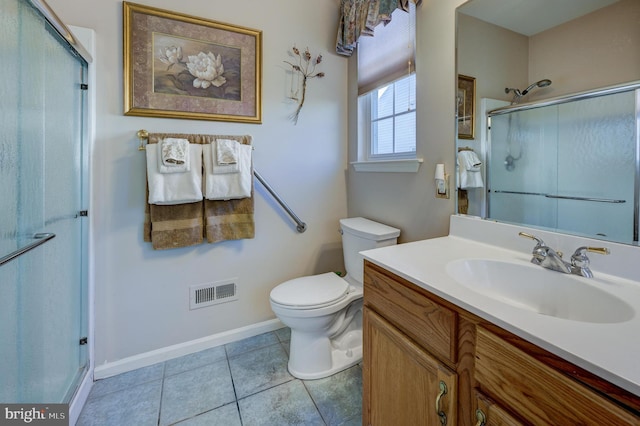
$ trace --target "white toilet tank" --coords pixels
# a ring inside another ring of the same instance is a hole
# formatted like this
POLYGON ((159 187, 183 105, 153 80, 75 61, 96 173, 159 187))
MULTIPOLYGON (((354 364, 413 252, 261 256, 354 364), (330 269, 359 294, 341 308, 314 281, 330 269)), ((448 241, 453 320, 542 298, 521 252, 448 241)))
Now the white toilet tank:
POLYGON ((362 251, 396 244, 401 230, 389 226, 360 217, 353 218, 341 219, 340 224, 342 237, 343 253, 346 271, 348 276, 359 284, 363 284, 363 257, 358 253, 362 251))

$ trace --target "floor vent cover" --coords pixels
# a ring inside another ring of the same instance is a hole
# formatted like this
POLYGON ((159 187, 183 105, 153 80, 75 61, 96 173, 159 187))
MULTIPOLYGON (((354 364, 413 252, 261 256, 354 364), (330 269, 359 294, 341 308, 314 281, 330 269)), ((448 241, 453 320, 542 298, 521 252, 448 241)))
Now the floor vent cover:
POLYGON ((233 279, 219 282, 190 286, 190 308, 191 310, 222 303, 233 301, 238 299, 236 292, 236 285, 233 279))

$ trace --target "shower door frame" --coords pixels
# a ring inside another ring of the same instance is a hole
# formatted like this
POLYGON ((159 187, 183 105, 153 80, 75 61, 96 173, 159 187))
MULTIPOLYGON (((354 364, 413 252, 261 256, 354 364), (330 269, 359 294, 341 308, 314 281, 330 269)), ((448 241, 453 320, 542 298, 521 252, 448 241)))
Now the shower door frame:
MULTIPOLYGON (((82 64, 82 82, 79 88, 82 94, 80 99, 79 122, 81 127, 79 132, 80 170, 81 183, 79 195, 81 199, 81 209, 76 216, 88 216, 88 208, 92 206, 90 165, 91 161, 91 150, 94 138, 95 83, 95 69, 92 65, 92 57, 69 29, 43 0, 24 0, 41 14, 45 25, 59 35, 58 42, 77 59, 78 63, 82 64)), ((91 223, 82 217, 79 226, 81 239, 79 249, 82 257, 79 274, 81 282, 81 294, 77 295, 83 300, 78 313, 82 338, 80 344, 80 358, 81 364, 67 392, 62 398, 62 402, 69 404, 70 414, 69 419, 71 423, 75 422, 91 388, 93 380, 93 281, 92 277, 93 271, 91 256, 91 223)), ((36 241, 2 258, 1 264, 7 263, 54 238, 55 234, 35 234, 36 241)), ((94 49, 94 34, 92 30, 77 27, 84 40, 94 49)))

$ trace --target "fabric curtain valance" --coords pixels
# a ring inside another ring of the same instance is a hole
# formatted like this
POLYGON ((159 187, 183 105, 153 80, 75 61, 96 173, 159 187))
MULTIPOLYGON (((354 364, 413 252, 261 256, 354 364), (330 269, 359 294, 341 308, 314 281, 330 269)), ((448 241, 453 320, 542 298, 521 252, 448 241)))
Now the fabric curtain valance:
POLYGON ((420 4, 422 0, 341 0, 340 15, 336 45, 336 52, 342 55, 351 56, 361 35, 373 36, 375 27, 382 23, 385 25, 391 22, 392 14, 395 10, 399 8, 405 11, 409 11, 409 3, 413 2, 416 6, 420 4))

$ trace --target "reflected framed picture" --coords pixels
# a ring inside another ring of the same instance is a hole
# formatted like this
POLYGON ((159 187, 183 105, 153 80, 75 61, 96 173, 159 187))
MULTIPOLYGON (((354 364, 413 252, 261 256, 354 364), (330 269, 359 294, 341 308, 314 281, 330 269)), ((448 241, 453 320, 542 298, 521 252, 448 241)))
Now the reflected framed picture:
POLYGON ((457 93, 457 124, 458 138, 463 139, 475 139, 475 78, 459 74, 458 76, 457 93))
POLYGON ((262 110, 261 103, 262 31, 223 23, 123 1, 124 87, 125 115, 256 123, 261 123, 262 110))

